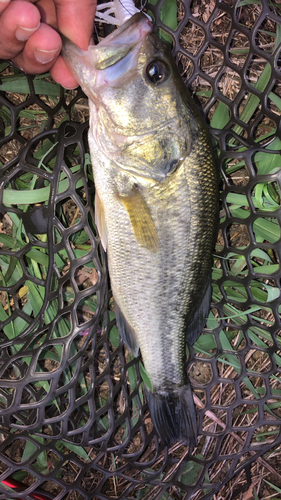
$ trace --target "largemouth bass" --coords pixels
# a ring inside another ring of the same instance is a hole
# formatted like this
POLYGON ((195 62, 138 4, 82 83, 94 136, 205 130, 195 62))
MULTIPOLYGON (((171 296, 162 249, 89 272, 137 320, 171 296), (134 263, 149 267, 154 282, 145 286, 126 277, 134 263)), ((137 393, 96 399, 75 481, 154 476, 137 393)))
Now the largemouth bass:
POLYGON ((152 419, 158 433, 165 445, 181 440, 191 446, 195 446, 197 433, 196 414, 192 394, 185 367, 185 338, 192 345, 203 330, 210 306, 212 253, 215 240, 218 198, 217 173, 210 140, 203 120, 184 85, 168 48, 153 34, 151 22, 141 13, 135 15, 96 46, 90 45, 87 51, 82 51, 68 41, 64 41, 63 56, 89 99, 90 111, 89 142, 96 188, 96 222, 103 246, 107 253, 110 278, 114 298, 117 324, 122 339, 135 356, 140 352, 153 389, 146 388, 146 395, 152 419))

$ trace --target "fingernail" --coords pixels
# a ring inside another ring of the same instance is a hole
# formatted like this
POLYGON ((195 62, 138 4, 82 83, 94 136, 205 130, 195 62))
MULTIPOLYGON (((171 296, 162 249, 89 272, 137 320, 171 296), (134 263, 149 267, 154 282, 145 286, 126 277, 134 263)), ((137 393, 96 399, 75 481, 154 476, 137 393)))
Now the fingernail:
POLYGON ((35 59, 40 63, 43 64, 45 64, 51 61, 55 58, 56 54, 58 53, 60 49, 58 48, 51 50, 44 50, 36 48, 34 52, 35 59))
POLYGON ((31 35, 39 28, 40 24, 40 22, 37 27, 33 28, 27 28, 20 26, 19 25, 15 33, 15 37, 20 41, 24 41, 28 40, 31 35))
POLYGON ((63 86, 65 90, 73 90, 78 88, 80 86, 78 85, 74 86, 76 87, 69 87, 63 86))

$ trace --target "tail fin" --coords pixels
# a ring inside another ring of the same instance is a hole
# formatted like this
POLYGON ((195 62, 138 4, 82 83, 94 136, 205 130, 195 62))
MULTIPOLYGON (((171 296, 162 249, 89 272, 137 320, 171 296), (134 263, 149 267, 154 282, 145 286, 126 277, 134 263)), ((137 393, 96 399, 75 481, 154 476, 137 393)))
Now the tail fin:
POLYGON ((154 394, 145 386, 145 392, 152 420, 157 431, 164 445, 169 446, 175 441, 181 441, 192 448, 196 446, 197 438, 197 428, 196 413, 193 400, 192 391, 190 385, 188 384, 165 396, 156 392, 154 394))

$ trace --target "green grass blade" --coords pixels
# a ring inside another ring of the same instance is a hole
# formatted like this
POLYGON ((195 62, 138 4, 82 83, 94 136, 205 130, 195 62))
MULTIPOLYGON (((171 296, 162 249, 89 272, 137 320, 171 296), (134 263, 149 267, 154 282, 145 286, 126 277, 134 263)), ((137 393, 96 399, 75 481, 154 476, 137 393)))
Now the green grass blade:
MULTIPOLYGON (((6 76, 4 83, 0 84, 0 90, 4 91, 25 94, 30 94, 30 89, 28 81, 24 74, 19 74, 17 75, 6 76)), ((60 86, 57 84, 49 82, 42 80, 38 80, 34 79, 34 89, 36 94, 54 96, 60 96, 60 86)))
POLYGON ((210 125, 213 128, 219 129, 223 129, 227 124, 229 120, 230 116, 229 113, 229 109, 227 105, 221 102, 220 101, 217 107, 211 120, 210 125))
POLYGON ((144 367, 143 363, 140 360, 139 363, 140 372, 142 379, 146 385, 149 389, 151 391, 153 391, 153 387, 148 374, 144 367))

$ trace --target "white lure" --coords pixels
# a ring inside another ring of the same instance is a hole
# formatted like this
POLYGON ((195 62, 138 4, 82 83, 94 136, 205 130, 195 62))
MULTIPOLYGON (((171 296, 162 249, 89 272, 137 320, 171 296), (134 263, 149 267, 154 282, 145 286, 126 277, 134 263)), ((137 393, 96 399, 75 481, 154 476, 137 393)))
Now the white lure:
POLYGON ((96 13, 95 20, 109 24, 119 26, 123 24, 135 14, 141 11, 135 7, 133 0, 112 0, 114 1, 97 5, 97 9, 96 13))

